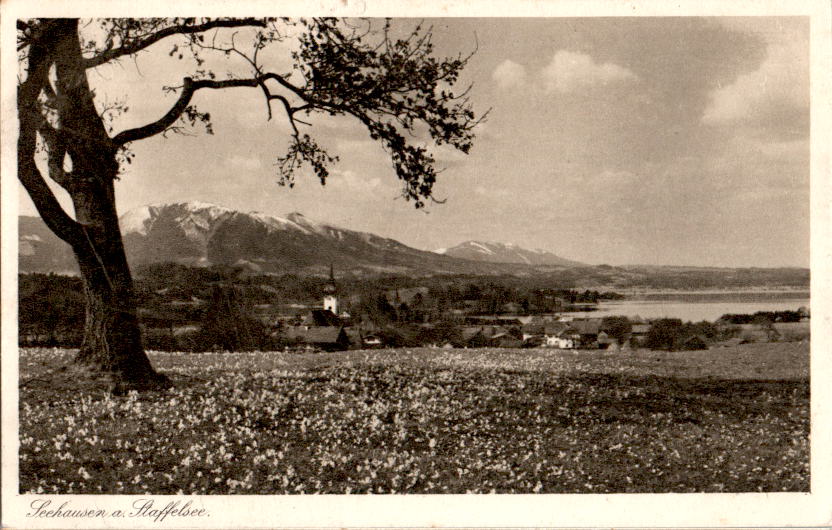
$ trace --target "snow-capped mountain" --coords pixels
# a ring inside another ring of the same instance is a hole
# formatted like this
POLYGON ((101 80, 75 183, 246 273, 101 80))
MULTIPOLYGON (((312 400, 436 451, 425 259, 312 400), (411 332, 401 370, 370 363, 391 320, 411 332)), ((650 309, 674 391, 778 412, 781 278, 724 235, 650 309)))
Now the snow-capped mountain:
MULTIPOLYGON (((740 269, 645 266, 583 266, 545 251, 529 251, 513 245, 471 241, 439 253, 414 249, 392 239, 315 222, 296 212, 283 218, 256 213, 244 213, 208 203, 186 202, 146 206, 129 211, 120 218, 128 258, 134 270, 145 264, 173 262, 196 266, 226 265, 240 267, 254 273, 327 274, 331 263, 339 274, 373 275, 390 273, 424 276, 444 273, 474 275, 506 274, 519 276, 550 275, 557 283, 572 282, 585 288, 606 288, 611 285, 690 286, 690 279, 707 274, 709 285, 744 286, 808 286, 809 269, 740 269)), ((19 220, 19 272, 77 274, 78 268, 70 248, 49 230, 40 218, 21 216, 19 220)))
POLYGON ((396 259, 384 259, 383 251, 392 249, 406 253, 414 250, 391 240, 316 223, 295 212, 284 218, 257 213, 243 213, 216 205, 198 202, 181 203, 149 206, 130 211, 120 219, 129 261, 133 264, 141 264, 170 261, 199 266, 217 264, 242 266, 252 271, 275 272, 300 269, 335 262, 348 266, 377 265, 380 259, 395 267, 396 259))
MULTIPOLYGON (((226 265, 240 266, 253 272, 287 272, 320 271, 334 263, 341 271, 369 272, 478 273, 494 273, 515 272, 516 266, 474 262, 415 249, 391 239, 314 222, 299 213, 292 213, 285 218, 256 213, 244 213, 202 201, 143 206, 129 211, 119 218, 129 262, 134 266, 163 262, 175 262, 195 266, 226 265)), ((77 270, 68 247, 59 240, 35 217, 20 217, 20 269, 24 272, 40 272, 77 270)))
POLYGON ((513 244, 507 244, 495 242, 467 241, 451 248, 436 250, 437 253, 458 258, 495 263, 509 263, 524 264, 534 266, 558 266, 571 267, 584 265, 580 263, 560 257, 550 252, 538 249, 534 250, 525 249, 513 244))

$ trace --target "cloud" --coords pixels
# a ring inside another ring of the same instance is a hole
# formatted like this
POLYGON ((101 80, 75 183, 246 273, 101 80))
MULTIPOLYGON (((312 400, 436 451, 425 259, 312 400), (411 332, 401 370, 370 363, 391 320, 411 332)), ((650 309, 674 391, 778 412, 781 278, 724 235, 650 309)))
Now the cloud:
POLYGON ((508 59, 506 59, 496 67, 492 74, 492 79, 497 82, 498 87, 502 89, 508 89, 523 86, 526 81, 526 71, 524 66, 508 59))
POLYGON ((546 92, 556 92, 566 93, 593 87, 633 81, 639 77, 627 68, 611 63, 598 64, 592 57, 586 54, 564 50, 560 50, 555 53, 550 64, 542 69, 541 74, 546 92))
POLYGON ((767 45, 767 56, 756 70, 739 75, 733 83, 713 89, 709 95, 709 103, 702 116, 702 123, 713 125, 734 124, 779 131, 790 136, 805 136, 808 132, 809 94, 808 33, 796 32, 789 38, 782 33, 769 32, 764 34, 769 41, 767 45))

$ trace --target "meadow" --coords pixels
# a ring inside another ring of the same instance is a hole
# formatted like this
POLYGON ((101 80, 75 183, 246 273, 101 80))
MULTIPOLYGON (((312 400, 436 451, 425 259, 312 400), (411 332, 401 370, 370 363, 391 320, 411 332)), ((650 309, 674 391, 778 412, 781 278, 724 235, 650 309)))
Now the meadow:
POLYGON ((477 349, 463 350, 405 349, 356 351, 325 354, 253 353, 221 354, 150 353, 154 365, 174 380, 169 390, 113 396, 103 382, 80 383, 66 367, 75 352, 57 349, 20 349, 20 489, 21 493, 198 494, 489 493, 745 492, 749 491, 809 491, 809 343, 805 342, 749 344, 696 352, 630 352, 477 349))

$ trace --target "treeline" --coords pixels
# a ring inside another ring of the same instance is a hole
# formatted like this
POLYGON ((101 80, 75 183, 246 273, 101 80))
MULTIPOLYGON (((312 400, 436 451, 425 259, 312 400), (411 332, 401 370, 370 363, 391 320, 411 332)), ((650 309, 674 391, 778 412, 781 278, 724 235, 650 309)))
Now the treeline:
MULTIPOLYGON (((584 267, 547 272, 528 276, 499 275, 483 276, 467 274, 441 274, 426 276, 400 275, 396 274, 369 276, 336 273, 341 295, 347 298, 375 291, 387 292, 420 288, 435 292, 445 290, 448 301, 458 300, 461 292, 471 300, 472 290, 489 291, 496 286, 504 292, 495 293, 494 299, 522 303, 524 297, 532 306, 535 291, 543 291, 544 295, 562 296, 566 293, 575 293, 571 303, 587 303, 620 297, 617 293, 576 289, 576 285, 591 283, 599 285, 617 285, 620 289, 645 288, 688 290, 743 288, 766 286, 808 286, 809 270, 793 268, 771 269, 748 268, 738 269, 674 267, 616 267, 601 265, 596 267, 584 267)), ((319 299, 327 277, 292 274, 274 275, 244 273, 231 267, 218 267, 198 268, 169 263, 141 266, 135 272, 138 291, 145 293, 154 293, 164 289, 166 298, 175 297, 188 299, 194 296, 204 298, 210 295, 210 285, 232 278, 235 285, 248 286, 253 303, 272 303, 275 297, 285 302, 307 303, 319 299)))
MULTIPOLYGON (((137 272, 136 287, 140 321, 145 329, 146 348, 177 351, 202 351, 216 349, 232 351, 280 349, 288 344, 283 328, 299 321, 305 306, 319 306, 327 279, 323 277, 252 275, 230 268, 196 268, 167 264, 141 268, 137 272)), ((374 278, 345 277, 337 280, 342 310, 349 314, 345 324, 372 330, 390 346, 412 346, 444 343, 461 344, 460 330, 469 315, 537 315, 577 309, 579 304, 591 305, 599 301, 622 298, 621 294, 546 285, 539 279, 493 276, 450 275, 420 278, 393 275, 374 278)), ((22 345, 80 346, 85 307, 82 284, 79 278, 48 274, 20 274, 19 279, 19 340, 22 345)), ((642 346, 659 349, 688 349, 700 342, 723 340, 733 325, 756 324, 773 336, 772 323, 797 322, 808 315, 808 310, 763 312, 747 315, 726 314, 716 323, 686 323, 673 319, 653 320, 648 335, 640 338, 642 346)), ((605 332, 620 342, 628 340, 632 325, 625 317, 604 320, 605 332)))
MULTIPOLYGON (((442 275, 420 278, 392 275, 371 278, 357 277, 342 277, 337 279, 341 308, 350 314, 355 322, 367 321, 380 325, 392 323, 422 323, 443 320, 449 313, 530 315, 568 310, 574 304, 594 304, 600 301, 624 298, 619 293, 591 290, 577 290, 548 285, 539 279, 520 278, 509 276, 442 275)), ((199 317, 200 307, 186 305, 195 300, 209 300, 216 285, 234 285, 239 299, 251 307, 270 305, 272 316, 286 313, 291 305, 318 305, 328 280, 324 277, 307 277, 292 275, 253 275, 229 268, 192 268, 174 264, 146 266, 138 270, 136 282, 140 307, 169 313, 169 305, 176 303, 181 316, 194 321, 199 317)))
POLYGON ((446 319, 461 318, 461 315, 503 315, 526 316, 581 309, 577 304, 594 304, 601 300, 621 297, 617 293, 600 293, 596 291, 577 291, 558 289, 537 289, 529 291, 487 281, 482 283, 470 283, 463 285, 447 285, 427 288, 421 287, 404 289, 384 290, 371 283, 351 290, 353 294, 342 296, 342 307, 350 316, 350 320, 355 323, 369 322, 378 325, 437 322, 446 319))
MULTIPOLYGON (((557 297, 566 299, 571 303, 594 303, 598 301, 623 298, 621 294, 591 290, 577 290, 572 288, 573 281, 563 281, 556 276, 519 277, 508 275, 483 276, 460 274, 447 274, 419 277, 400 275, 383 275, 371 277, 347 275, 336 278, 341 298, 348 299, 363 295, 420 289, 423 293, 452 304, 467 300, 483 301, 484 305, 494 306, 510 302, 521 303, 524 299, 533 306, 535 297, 557 297)), ((273 303, 276 299, 286 303, 307 303, 320 300, 328 280, 325 276, 273 275, 244 273, 241 269, 226 267, 195 268, 171 263, 147 265, 136 270, 136 288, 148 297, 154 293, 167 299, 189 300, 193 297, 205 298, 209 295, 211 286, 217 283, 232 283, 247 290, 246 296, 254 303, 273 303)), ((396 302, 393 295, 390 303, 396 302)))
MULTIPOLYGON (((250 286, 228 286, 223 283, 227 277, 213 274, 207 270, 192 269, 202 282, 182 285, 180 290, 166 291, 162 294, 147 290, 147 284, 142 284, 137 293, 139 301, 138 317, 145 330, 144 338, 147 349, 198 351, 217 349, 232 351, 275 349, 285 345, 274 337, 272 327, 258 319, 253 308, 250 286), (164 302, 202 296, 198 304, 170 306, 164 302)), ((82 344, 85 310, 82 281, 76 277, 36 273, 19 275, 18 288, 18 305, 19 344, 27 346, 52 346, 77 347, 82 344)), ((174 283, 187 279, 194 281, 194 276, 177 277, 174 283)))
MULTIPOLYGON (((293 275, 253 275, 228 267, 193 268, 175 264, 162 264, 138 268, 136 272, 136 292, 139 319, 145 329, 145 345, 151 349, 196 351, 207 349, 243 350, 250 349, 274 349, 285 345, 281 340, 280 326, 291 323, 280 318, 292 313, 304 313, 301 307, 319 305, 327 281, 326 277, 304 277, 293 275)), ((413 344, 430 335, 431 342, 453 341, 457 338, 451 328, 466 314, 537 314, 569 309, 571 304, 593 304, 600 300, 621 298, 616 293, 548 287, 539 282, 510 276, 488 277, 453 275, 419 278, 390 275, 374 278, 339 277, 338 286, 342 309, 351 315, 347 323, 356 326, 370 326, 381 331, 391 344, 413 344)), ((20 343, 24 345, 45 345, 80 346, 85 308, 82 284, 79 278, 50 274, 20 274, 19 279, 20 343)))
POLYGON ((19 275, 18 288, 18 324, 20 343, 26 345, 44 345, 55 346, 59 345, 75 347, 81 344, 85 310, 85 301, 81 278, 49 274, 27 274, 19 275))
POLYGON ((806 312, 797 310, 798 311, 785 310, 787 311, 761 311, 751 314, 726 314, 719 318, 720 320, 728 323, 740 325, 745 324, 758 324, 783 322, 781 323, 798 322, 809 315, 806 312))
POLYGON ((615 285, 621 289, 649 287, 655 289, 685 290, 724 289, 745 289, 764 286, 784 286, 808 288, 810 281, 810 270, 802 268, 733 268, 683 267, 620 267, 615 269, 630 272, 610 285, 615 285))
POLYGON ((250 301, 244 295, 245 291, 242 287, 217 284, 211 288, 210 298, 205 304, 191 309, 191 317, 187 320, 178 320, 168 317, 162 322, 153 322, 151 318, 158 318, 158 312, 149 312, 140 307, 140 321, 144 327, 143 339, 145 347, 150 350, 199 352, 204 351, 226 351, 231 352, 280 350, 291 343, 279 332, 280 326, 277 322, 268 322, 259 318, 250 301), (148 312, 155 317, 148 318, 148 312))
POLYGON ((718 325, 705 321, 695 323, 689 322, 683 322, 679 319, 659 319, 651 322, 650 327, 642 344, 646 348, 657 350, 666 350, 670 351, 707 349, 709 343, 730 339, 737 335, 737 329, 718 325))

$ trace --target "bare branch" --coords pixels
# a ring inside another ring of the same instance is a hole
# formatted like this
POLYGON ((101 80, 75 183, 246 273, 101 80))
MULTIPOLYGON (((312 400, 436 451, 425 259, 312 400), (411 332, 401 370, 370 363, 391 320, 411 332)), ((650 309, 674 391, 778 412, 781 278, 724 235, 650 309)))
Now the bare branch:
POLYGON ((114 144, 119 145, 153 136, 164 131, 174 123, 186 109, 195 91, 202 88, 221 89, 239 87, 258 87, 258 79, 231 79, 218 81, 212 80, 201 80, 195 81, 189 77, 184 79, 181 96, 169 111, 157 121, 144 126, 123 131, 113 138, 114 144))
MULTIPOLYGON (((184 79, 181 96, 166 114, 158 120, 144 126, 123 131, 113 138, 113 143, 120 146, 130 142, 150 137, 163 132, 176 122, 186 109, 196 91, 203 88, 214 89, 223 89, 241 87, 262 87, 267 97, 267 101, 274 99, 282 100, 291 123, 297 135, 297 129, 294 122, 293 114, 299 110, 308 108, 308 104, 297 108, 292 107, 284 96, 270 94, 266 85, 266 81, 275 80, 283 86, 289 89, 305 101, 312 102, 312 98, 301 89, 293 85, 277 74, 267 73, 253 78, 218 80, 206 79, 194 80, 189 77, 184 79)), ((313 102, 324 107, 331 106, 323 102, 313 102)))
POLYGON ((84 60, 83 67, 88 68, 95 67, 122 56, 134 54, 165 38, 175 35, 182 35, 199 33, 217 28, 256 27, 266 27, 267 23, 264 19, 246 18, 242 19, 227 19, 211 20, 197 25, 185 25, 179 24, 159 30, 143 38, 116 48, 106 49, 97 55, 84 60))
MULTIPOLYGON (((268 95, 266 100, 276 99, 280 101, 283 105, 289 118, 289 120, 293 128, 295 137, 299 134, 293 115, 294 114, 294 110, 288 100, 284 96, 280 95, 268 95)), ((268 93, 267 88, 263 89, 267 91, 268 93)))

